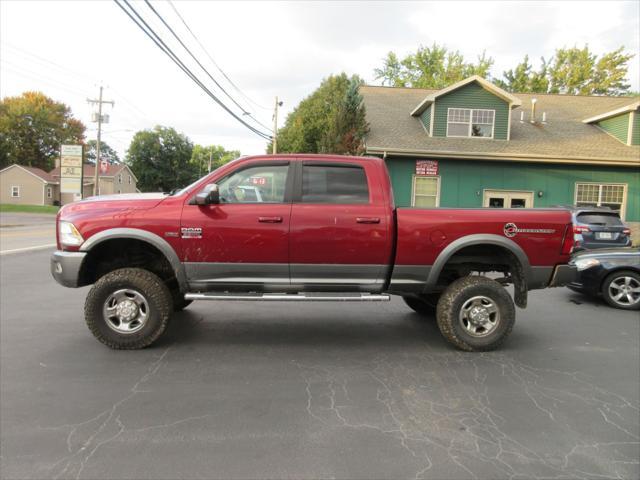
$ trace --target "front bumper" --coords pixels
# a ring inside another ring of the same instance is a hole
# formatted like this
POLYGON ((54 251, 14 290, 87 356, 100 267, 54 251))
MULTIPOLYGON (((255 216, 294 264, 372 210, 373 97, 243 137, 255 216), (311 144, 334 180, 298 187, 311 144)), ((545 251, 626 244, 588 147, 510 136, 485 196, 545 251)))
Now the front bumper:
POLYGON ((548 287, 558 287, 565 286, 575 281, 577 277, 577 270, 575 265, 557 265, 554 270, 551 280, 548 287))
POLYGON ((86 255, 86 252, 75 252, 55 251, 52 255, 50 261, 51 274, 58 283, 66 287, 70 287, 74 288, 78 286, 80 270, 84 259, 86 255))

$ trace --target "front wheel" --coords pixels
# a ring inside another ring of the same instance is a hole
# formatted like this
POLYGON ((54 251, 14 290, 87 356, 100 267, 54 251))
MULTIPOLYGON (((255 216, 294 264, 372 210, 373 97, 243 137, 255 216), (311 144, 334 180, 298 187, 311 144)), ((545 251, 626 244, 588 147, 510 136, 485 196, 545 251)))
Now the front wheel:
POLYGON ((636 310, 640 309, 640 275, 631 271, 619 271, 611 274, 604 280, 602 287, 602 294, 605 301, 614 308, 629 310, 636 310))
POLYGON ((437 308, 437 317, 438 325, 444 337, 455 346, 466 351, 488 351, 498 348, 506 339, 512 330, 515 320, 515 307, 512 298, 501 284, 485 277, 475 276, 469 276, 458 279, 448 286, 440 298, 437 308))
POLYGON ((98 280, 87 296, 85 303, 85 320, 90 330, 99 341, 113 349, 141 349, 154 343, 164 332, 173 309, 171 292, 159 277, 148 271, 137 268, 124 268, 110 272, 98 280))

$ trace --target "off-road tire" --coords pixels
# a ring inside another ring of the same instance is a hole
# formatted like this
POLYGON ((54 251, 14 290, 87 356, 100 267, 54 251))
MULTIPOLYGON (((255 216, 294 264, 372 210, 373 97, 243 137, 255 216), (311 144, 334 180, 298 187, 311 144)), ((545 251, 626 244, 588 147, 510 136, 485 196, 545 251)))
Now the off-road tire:
POLYGON ((489 351, 498 348, 506 339, 511 332, 515 322, 515 308, 513 300, 509 294, 501 284, 485 277, 477 276, 468 276, 459 279, 450 284, 440 297, 437 308, 437 321, 440 331, 447 340, 459 349, 467 351, 489 351), (466 332, 459 319, 460 312, 465 302, 477 296, 484 296, 492 300, 498 309, 500 317, 494 330, 484 337, 475 337, 466 332))
POLYGON ((614 280, 621 277, 631 277, 640 283, 640 275, 635 272, 628 270, 614 272, 607 276, 603 282, 601 292, 604 300, 612 307, 624 310, 640 310, 640 302, 626 306, 615 302, 611 297, 609 293, 609 287, 614 280))
POLYGON ((417 313, 424 316, 435 318, 438 300, 441 294, 427 294, 412 296, 404 296, 402 297, 406 305, 417 313))
POLYGON ((170 291, 163 281, 156 275, 146 270, 138 268, 122 268, 111 272, 105 275, 97 281, 88 293, 85 303, 85 320, 90 330, 97 340, 113 349, 125 350, 142 349, 154 343, 163 333, 169 321, 173 308, 172 296, 170 291), (135 333, 125 334, 118 333, 109 327, 103 313, 103 306, 109 295, 120 289, 133 289, 141 293, 145 298, 149 307, 149 315, 143 328, 135 333))

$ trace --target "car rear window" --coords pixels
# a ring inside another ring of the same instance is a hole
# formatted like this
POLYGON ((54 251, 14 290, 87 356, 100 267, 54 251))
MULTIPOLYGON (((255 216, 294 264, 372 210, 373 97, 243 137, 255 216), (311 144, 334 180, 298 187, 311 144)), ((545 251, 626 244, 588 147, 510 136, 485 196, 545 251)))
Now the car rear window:
POLYGON ((609 214, 607 213, 582 213, 577 215, 578 222, 585 224, 605 226, 617 226, 622 225, 622 222, 618 216, 614 213, 609 214))

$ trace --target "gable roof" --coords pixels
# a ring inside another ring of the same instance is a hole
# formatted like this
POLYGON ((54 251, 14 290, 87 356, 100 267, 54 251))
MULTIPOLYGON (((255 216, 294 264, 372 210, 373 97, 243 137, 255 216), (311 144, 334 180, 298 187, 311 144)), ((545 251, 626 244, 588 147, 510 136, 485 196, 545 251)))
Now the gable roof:
POLYGON ((426 134, 419 118, 408 114, 423 99, 436 92, 435 90, 370 86, 363 86, 360 90, 366 109, 366 118, 370 125, 370 131, 365 140, 366 152, 372 154, 391 154, 440 158, 458 158, 544 162, 640 166, 640 147, 625 145, 595 126, 582 122, 594 112, 612 111, 628 105, 630 99, 626 97, 580 96, 536 94, 514 94, 522 104, 530 104, 533 98, 537 99, 536 108, 540 115, 546 111, 546 123, 521 122, 516 110, 511 115, 511 135, 509 141, 468 138, 432 137, 426 134))
POLYGON ((583 120, 583 123, 592 123, 600 121, 623 114, 628 112, 637 111, 640 107, 640 100, 630 104, 623 107, 600 114, 583 120))
MULTIPOLYGON (((128 165, 121 163, 117 164, 109 164, 106 172, 104 173, 100 172, 100 177, 107 178, 112 178, 114 177, 125 169, 129 171, 129 172, 136 181, 137 182, 138 180, 134 173, 131 170, 128 165)), ((83 175, 85 179, 89 178, 93 179, 95 174, 95 165, 85 164, 83 166, 83 175)), ((57 167, 49 172, 52 177, 56 178, 60 178, 60 167, 57 167)))
POLYGON ((483 78, 477 75, 472 76, 467 78, 440 90, 436 90, 429 94, 411 111, 411 115, 414 116, 420 115, 423 111, 439 97, 448 94, 471 83, 478 83, 481 87, 510 104, 511 109, 521 105, 520 99, 483 78))
POLYGON ((1 170, 0 169, 0 173, 13 168, 17 167, 36 177, 40 180, 45 183, 51 183, 53 184, 58 183, 56 179, 53 178, 50 174, 39 168, 20 165, 18 164, 13 164, 1 170))

